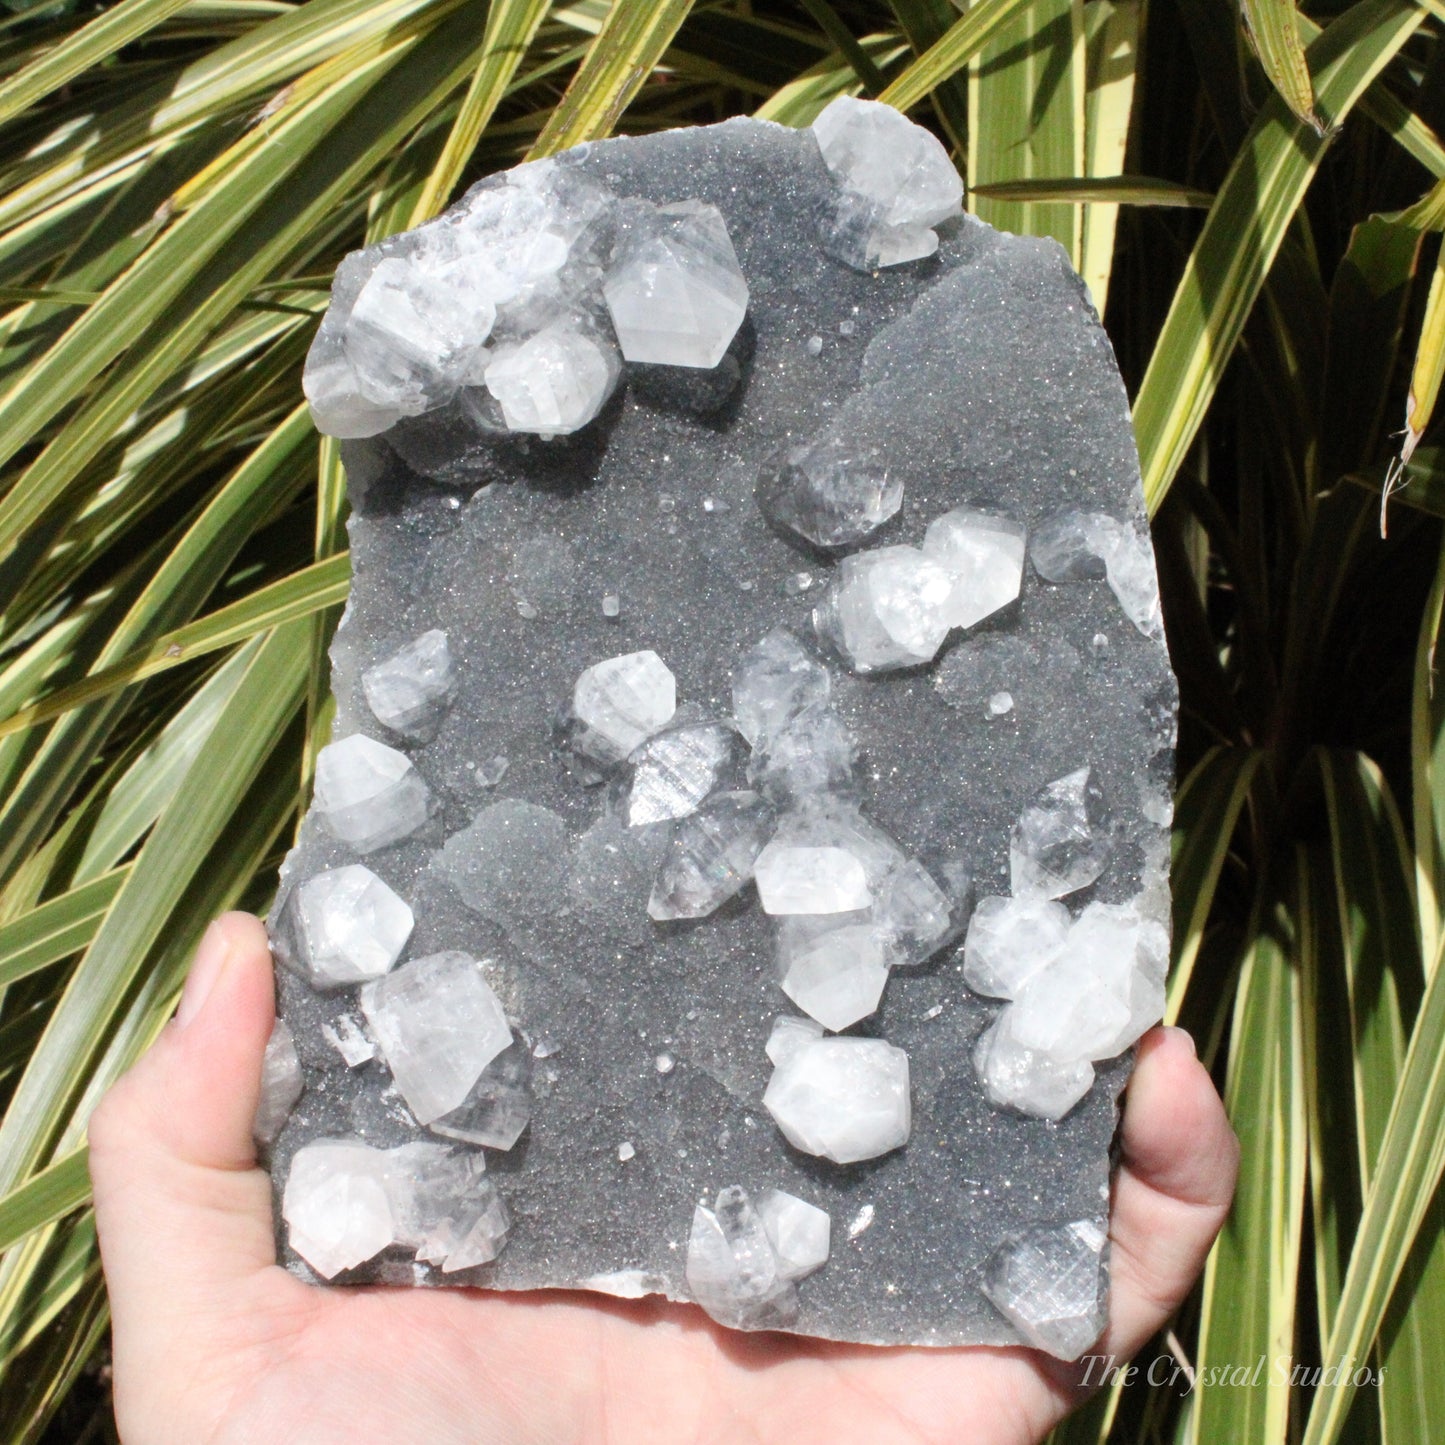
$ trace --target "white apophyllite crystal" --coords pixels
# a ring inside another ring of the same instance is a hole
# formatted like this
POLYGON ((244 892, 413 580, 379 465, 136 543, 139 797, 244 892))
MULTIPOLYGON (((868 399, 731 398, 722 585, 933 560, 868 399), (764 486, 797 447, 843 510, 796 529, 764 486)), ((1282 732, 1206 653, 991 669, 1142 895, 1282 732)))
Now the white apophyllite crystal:
POLYGON ((505 1151, 512 1149, 530 1121, 532 1109, 531 1079, 533 1055, 523 1040, 516 1039, 488 1064, 460 1107, 432 1121, 429 1127, 433 1133, 468 1143, 505 1151))
POLYGON ((773 828, 774 816, 771 807, 755 793, 744 791, 712 795, 699 809, 678 823, 658 869, 646 911, 656 921, 704 917, 743 889, 753 877, 755 862, 773 828))
POLYGON ((1164 1015, 1168 935, 1159 923, 1143 918, 1135 904, 1114 905, 1094 902, 1085 909, 1071 927, 1063 952, 1015 995, 1013 1031, 1024 1046, 1046 1050, 1056 1057, 1114 1058, 1164 1015))
POLYGON ((428 1124, 463 1105, 483 1071, 511 1042, 512 1034, 501 1003, 485 979, 479 963, 462 952, 446 952, 417 960, 362 988, 362 1009, 400 1092, 419 1123, 428 1124))
POLYGON ((748 289, 720 211, 711 205, 690 201, 636 211, 616 257, 602 290, 624 356, 628 361, 710 369, 721 362, 748 309, 748 289))
POLYGON ((788 629, 776 628, 743 654, 732 673, 733 714, 738 727, 754 749, 765 745, 810 707, 828 704, 831 688, 829 673, 788 629))
POLYGON ((799 1047, 823 1037, 824 1026, 811 1018, 792 1015, 780 1015, 775 1018, 765 1047, 768 1058, 775 1066, 780 1065, 799 1047))
POLYGON ((429 737, 452 695, 455 677, 446 631, 433 628, 361 674, 366 701, 376 719, 395 732, 417 738, 429 737))
POLYGON ((778 966, 780 986, 796 1005, 829 1030, 841 1031, 876 1011, 888 980, 889 962, 884 936, 872 922, 852 923, 829 927, 830 919, 801 916, 784 919, 778 935, 778 966))
POLYGON ((1012 1006, 1005 1008, 993 1025, 981 1036, 974 1050, 974 1065, 991 1103, 1034 1116, 1055 1120, 1064 1117, 1088 1092, 1096 1075, 1092 1063, 1082 1058, 1062 1060, 1020 1044, 1011 1031, 1012 1006))
POLYGON ((1093 1079, 1093 1062, 1116 1057, 1164 1015, 1168 930, 1135 902, 1119 905, 1092 902, 1071 925, 1059 921, 1062 905, 1042 900, 984 900, 975 916, 966 947, 965 975, 976 990, 1014 999, 976 1047, 975 1064, 991 1100, 1041 1117, 1060 1118, 1088 1091, 1093 1079))
POLYGON ((1103 1260, 1107 1240, 1103 1230, 1091 1220, 1076 1220, 1061 1226, 1036 1228, 1005 1242, 990 1259, 983 1288, 987 1297, 1031 1345, 1063 1360, 1075 1360, 1097 1339, 1106 1322, 1106 1283, 1103 1260))
POLYGON ((414 1250, 417 1260, 439 1266, 445 1274, 493 1261, 505 1242, 511 1221, 504 1203, 485 1173, 484 1156, 478 1151, 422 1141, 386 1151, 389 1191, 392 1198, 396 1243, 414 1250))
POLYGON ((828 230, 829 250, 860 270, 899 264, 933 254, 938 243, 932 227, 961 211, 963 183, 940 141, 891 106, 844 96, 834 99, 811 127, 826 165, 846 195, 828 230))
POLYGON ((316 874, 295 889, 286 907, 290 924, 292 962, 305 972, 314 987, 328 988, 372 980, 386 973, 401 955, 415 923, 411 908, 370 870, 359 863, 316 874))
POLYGON ((961 898, 952 897, 916 859, 903 857, 870 882, 875 898, 872 914, 873 923, 888 946, 890 964, 907 966, 924 962, 960 931, 959 921, 971 892, 971 880, 962 878, 961 898))
POLYGON ((327 1280, 397 1245, 413 1251, 418 1261, 439 1265, 444 1273, 473 1267, 497 1257, 511 1223, 496 1188, 485 1178, 482 1154, 442 1144, 414 1143, 383 1151, 353 1139, 320 1139, 303 1146, 294 1156, 284 1191, 282 1208, 291 1248, 327 1280))
POLYGON ((865 673, 915 666, 932 661, 951 627, 954 578, 946 568, 917 548, 899 545, 852 555, 842 561, 826 596, 813 615, 814 627, 854 672, 865 673))
POLYGON ((384 1152, 355 1141, 321 1139, 304 1145, 293 1156, 283 1195, 282 1210, 291 1247, 325 1280, 368 1261, 394 1242, 396 1226, 387 1185, 387 1164, 384 1152))
POLYGON ((1010 838, 1010 868, 1012 893, 1017 897, 1059 898, 1090 885, 1100 877, 1113 851, 1113 835, 1108 807, 1089 767, 1084 767, 1045 785, 1024 808, 1010 838))
POLYGON ((409 836, 426 822, 431 812, 431 794, 406 755, 359 733, 324 747, 317 757, 313 809, 334 836, 364 855, 409 836))
POLYGON ((798 1281, 820 1268, 828 1261, 830 1250, 831 1219, 826 1211, 782 1190, 772 1189, 758 1198, 756 1208, 785 1278, 798 1281))
POLYGON ((1018 598, 1021 586, 1026 542, 1026 529, 1006 516, 960 507, 933 520, 927 528, 922 550, 943 565, 955 580, 948 606, 951 627, 969 628, 1018 598))
POLYGON ((900 511, 904 486, 874 448, 862 446, 849 435, 826 434, 801 446, 791 447, 768 460, 760 470, 755 494, 761 511, 772 526, 821 548, 835 549, 851 547, 865 540, 900 511))
POLYGON ((766 740, 749 759, 748 776, 753 785, 779 807, 789 806, 821 793, 847 794, 852 788, 857 751, 853 736, 837 713, 827 704, 812 704, 766 740))
POLYGON ((775 1069, 764 1095, 764 1104, 789 1142, 802 1151, 845 1164, 876 1157, 906 1144, 912 1127, 908 1057, 903 1051, 882 1040, 832 1036, 799 1047, 775 1069))
POLYGON ((636 827, 667 821, 690 815, 711 793, 730 790, 740 779, 747 745, 734 729, 722 723, 710 722, 670 729, 650 738, 630 758, 633 770, 627 790, 624 811, 627 825, 636 827))
POLYGON ((676 686, 674 676, 655 651, 646 650, 607 659, 591 666, 580 675, 574 687, 571 710, 575 726, 573 744, 581 751, 605 764, 622 761, 667 724, 676 712, 676 686))
POLYGON ((394 256, 381 260, 361 288, 347 321, 343 346, 363 395, 375 403, 394 406, 413 415, 445 400, 466 379, 490 333, 496 317, 495 303, 476 286, 474 272, 462 257, 436 263, 421 246, 410 257, 394 256))
POLYGON ((845 848, 828 846, 799 846, 775 841, 762 850, 755 863, 754 874, 764 911, 773 915, 809 914, 828 915, 867 908, 873 899, 862 862, 845 848))
POLYGON ((1031 977, 1051 963, 1063 951, 1072 922, 1066 905, 1050 899, 990 897, 980 900, 970 920, 964 950, 964 980, 975 992, 990 997, 1012 999, 1031 977))
POLYGON ((496 348, 484 371, 485 386, 498 403, 509 430, 553 436, 573 433, 596 417, 614 390, 621 368, 608 343, 564 322, 553 325, 520 343, 496 348))
POLYGON ((713 1210, 699 1204, 695 1209, 688 1247, 685 1278, 695 1301, 714 1319, 728 1327, 746 1329, 773 1328, 791 1323, 799 1310, 794 1278, 779 1259, 763 1222, 744 1189, 734 1186, 719 1190, 713 1210))
POLYGON ((1162 613, 1153 550, 1147 535, 1107 514, 1067 509, 1048 519, 1035 531, 1028 548, 1035 570, 1047 581, 1059 583, 1106 578, 1125 614, 1140 633, 1157 641, 1163 637, 1162 613))
POLYGON ((285 1022, 278 1019, 274 1024, 263 1055, 260 1093, 251 1131, 258 1142, 267 1146, 275 1141, 303 1090, 302 1070, 291 1032, 285 1022))

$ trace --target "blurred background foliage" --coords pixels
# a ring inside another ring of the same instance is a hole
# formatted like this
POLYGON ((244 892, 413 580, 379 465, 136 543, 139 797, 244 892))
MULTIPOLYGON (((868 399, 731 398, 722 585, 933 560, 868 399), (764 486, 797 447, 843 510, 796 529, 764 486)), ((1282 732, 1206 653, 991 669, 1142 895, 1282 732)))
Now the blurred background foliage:
POLYGON ((1444 591, 1445 448, 1430 433, 1445 356, 1445 2, 1435 0, 1170 0, 577 0, 124 0, 112 5, 8 1, 0 17, 0 1233, 0 1418, 7 1441, 113 1439, 105 1395, 106 1310, 87 1199, 85 1121, 96 1099, 163 1026, 204 922, 225 906, 264 907, 328 723, 325 641, 347 587, 343 485, 334 446, 316 436, 300 401, 299 368, 343 252, 432 215, 479 175, 595 137, 750 114, 802 126, 841 91, 883 98, 937 129, 954 151, 975 211, 995 225, 1057 238, 1089 281, 1131 392, 1182 707, 1175 844, 1176 955, 1169 1007, 1215 1070, 1246 1150, 1237 1206, 1200 1287, 1146 1359, 1171 1353, 1181 1366, 1105 1390, 1057 1433, 1061 1441, 1445 1440, 1445 1248, 1439 1182, 1445 1158, 1445 702, 1435 672, 1444 591), (1187 1388, 1192 1372, 1266 1360, 1258 1388, 1187 1388), (1310 1377, 1309 1366, 1386 1366, 1382 1382, 1357 1389, 1310 1377))

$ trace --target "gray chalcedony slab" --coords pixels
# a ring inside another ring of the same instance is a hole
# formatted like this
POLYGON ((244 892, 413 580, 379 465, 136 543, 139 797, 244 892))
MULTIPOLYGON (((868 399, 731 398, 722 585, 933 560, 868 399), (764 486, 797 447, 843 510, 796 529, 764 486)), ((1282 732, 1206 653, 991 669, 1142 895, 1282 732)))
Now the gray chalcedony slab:
MULTIPOLYGON (((459 949, 480 959, 513 1024, 534 1047, 532 1123, 511 1151, 487 1151, 487 1175, 511 1212, 512 1230, 495 1262, 446 1274, 398 1248, 338 1279, 525 1289, 579 1286, 690 1299, 683 1273, 695 1206, 738 1184, 755 1200, 779 1188, 832 1216, 832 1257, 800 1285, 794 1331, 848 1341, 937 1344, 1017 1342, 1021 1335, 984 1292, 991 1257, 1037 1227, 1107 1223, 1110 1148, 1130 1056, 1101 1063, 1089 1095, 1057 1123, 993 1107, 974 1073, 973 1047, 1002 1007, 968 989, 960 942, 921 966, 894 969, 879 1011, 850 1030, 905 1049, 911 1064, 913 1131, 903 1150, 844 1167, 792 1150, 761 1103, 772 1068, 764 1050, 775 1015, 796 1012, 774 978, 772 928, 751 887, 703 920, 657 924, 648 917, 649 868, 599 843, 604 789, 557 742, 553 724, 583 669, 617 655, 654 650, 676 677, 679 722, 730 716, 730 675, 740 655, 780 624, 802 636, 838 559, 769 528, 753 494, 759 471, 784 449, 821 436, 844 438, 904 482, 903 505, 867 542, 921 546, 928 522, 957 506, 1002 510, 1031 528, 1068 506, 1146 525, 1127 405, 1108 340, 1057 245, 1001 235, 969 216, 942 224, 936 256, 871 274, 848 268, 819 243, 837 191, 810 132, 736 120, 716 127, 594 144, 562 159, 623 197, 707 201, 721 210, 751 296, 732 355, 743 380, 722 410, 700 417, 684 403, 693 373, 631 365, 597 421, 568 437, 476 436, 447 409, 402 421, 383 437, 346 444, 354 589, 331 653, 337 738, 360 732, 405 751, 430 791, 434 815, 418 833, 366 854, 365 862, 416 914, 403 961, 459 949), (466 906, 434 863, 443 843, 507 800, 552 811, 566 835, 481 913, 466 906), (432 629, 446 632, 456 685, 449 709, 428 739, 390 734, 368 709, 362 675, 432 629)), ((857 796, 867 816, 925 864, 965 858, 978 897, 1008 894, 1010 831, 1040 787, 1087 765, 1109 801, 1117 841, 1101 878, 1068 902, 1127 902, 1159 880, 1161 791, 1171 783, 1175 687, 1162 643, 1133 626, 1103 580, 1049 585, 1026 563, 1020 600, 947 642, 931 666, 856 677, 832 658, 832 704, 857 745, 857 796)), ((280 1010, 293 1035, 306 1087, 269 1155, 279 1199, 294 1152, 311 1139, 348 1137, 385 1149, 426 1138, 377 1058, 350 1069, 330 1039, 362 1023, 356 986, 321 993, 279 968, 280 1010)), ((280 899, 313 874, 361 861, 310 816, 282 871, 280 899)), ((287 1265, 310 1276, 279 1230, 287 1265)))

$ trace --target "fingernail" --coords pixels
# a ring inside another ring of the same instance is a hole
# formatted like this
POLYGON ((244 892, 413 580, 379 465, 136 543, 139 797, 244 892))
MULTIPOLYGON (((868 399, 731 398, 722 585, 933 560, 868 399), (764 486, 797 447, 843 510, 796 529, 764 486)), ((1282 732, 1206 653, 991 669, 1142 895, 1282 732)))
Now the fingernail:
POLYGON ((212 922, 204 934, 185 982, 175 1018, 178 1027, 185 1027, 201 1010, 228 958, 230 950, 226 936, 218 922, 212 922))
POLYGON ((1197 1047, 1191 1032, 1181 1027, 1172 1025, 1166 1027, 1165 1032, 1181 1039, 1188 1046, 1190 1053, 1197 1057, 1197 1047))

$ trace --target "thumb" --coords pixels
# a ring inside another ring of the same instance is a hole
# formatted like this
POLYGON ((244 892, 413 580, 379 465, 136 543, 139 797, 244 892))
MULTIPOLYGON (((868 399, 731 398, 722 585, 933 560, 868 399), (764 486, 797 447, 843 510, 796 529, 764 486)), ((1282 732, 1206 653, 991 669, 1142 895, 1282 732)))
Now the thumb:
POLYGON ((259 1093, 262 1058, 274 1019, 274 978, 265 932, 257 918, 233 912, 211 924, 199 947, 176 1014, 151 1049, 99 1104, 89 1124, 90 1160, 97 1225, 114 1320, 117 1355, 132 1347, 147 1359, 234 1293, 233 1286, 276 1262, 269 1185, 256 1163, 251 1128, 259 1093))

